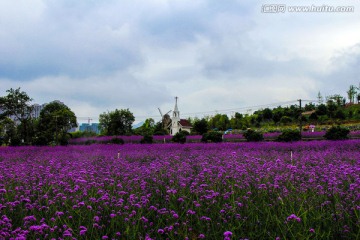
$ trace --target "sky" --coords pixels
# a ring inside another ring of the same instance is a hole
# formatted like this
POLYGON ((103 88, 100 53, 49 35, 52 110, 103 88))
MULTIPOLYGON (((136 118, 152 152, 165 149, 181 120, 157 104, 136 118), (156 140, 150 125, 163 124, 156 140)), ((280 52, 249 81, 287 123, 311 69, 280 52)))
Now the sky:
POLYGON ((98 121, 99 114, 117 109, 130 109, 138 122, 150 117, 160 120, 159 108, 165 113, 174 108, 175 96, 179 97, 178 102, 181 117, 200 117, 217 113, 250 112, 260 107, 273 106, 301 99, 316 100, 319 90, 323 96, 339 94, 345 97, 350 85, 360 86, 360 0, 278 0, 241 0, 116 0, 31 0, 0 0, 0 95, 5 96, 6 90, 20 88, 33 98, 33 103, 41 104, 55 100, 62 101, 75 112, 79 122, 98 121), (292 6, 327 6, 331 7, 346 6, 353 7, 353 12, 290 12, 292 6), (275 9, 273 3, 286 7, 282 12, 269 13, 269 9, 275 9))

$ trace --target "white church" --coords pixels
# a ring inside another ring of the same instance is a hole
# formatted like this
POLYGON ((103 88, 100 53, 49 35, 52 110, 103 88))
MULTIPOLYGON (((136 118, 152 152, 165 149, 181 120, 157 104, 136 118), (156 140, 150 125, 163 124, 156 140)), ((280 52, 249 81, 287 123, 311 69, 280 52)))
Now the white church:
POLYGON ((181 131, 186 131, 190 133, 192 126, 190 122, 188 120, 184 119, 180 119, 180 113, 178 109, 177 103, 178 97, 175 97, 175 101, 176 100, 172 118, 171 119, 171 123, 169 127, 170 129, 170 135, 174 136, 177 133, 181 131))

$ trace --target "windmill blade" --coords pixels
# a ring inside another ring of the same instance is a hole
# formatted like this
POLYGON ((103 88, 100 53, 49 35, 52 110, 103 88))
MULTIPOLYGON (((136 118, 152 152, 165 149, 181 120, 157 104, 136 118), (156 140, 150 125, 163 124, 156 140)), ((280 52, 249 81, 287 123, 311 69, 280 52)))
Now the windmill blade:
POLYGON ((171 110, 169 111, 164 115, 171 113, 169 112, 172 112, 172 110, 171 110))
POLYGON ((163 117, 163 115, 159 107, 158 109, 160 113, 161 117, 163 117))

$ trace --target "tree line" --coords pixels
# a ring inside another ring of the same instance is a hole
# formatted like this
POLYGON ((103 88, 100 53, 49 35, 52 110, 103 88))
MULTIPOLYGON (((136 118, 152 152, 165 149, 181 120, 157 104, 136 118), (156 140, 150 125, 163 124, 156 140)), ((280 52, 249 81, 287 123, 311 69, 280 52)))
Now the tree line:
MULTIPOLYGON (((244 114, 237 112, 230 117, 226 114, 218 114, 201 118, 191 118, 187 119, 192 123, 192 134, 198 134, 202 135, 212 130, 217 131, 225 131, 231 129, 245 130, 251 128, 281 127, 298 124, 300 120, 305 126, 311 124, 327 124, 342 123, 348 121, 360 121, 360 94, 356 91, 360 88, 351 85, 348 92, 347 90, 349 102, 346 102, 346 98, 338 94, 325 97, 325 101, 319 91, 317 104, 310 102, 301 107, 296 104, 284 107, 280 106, 272 109, 266 108, 258 110, 251 114, 244 114)), ((69 133, 70 129, 77 127, 76 116, 74 112, 65 104, 58 101, 54 101, 48 104, 42 109, 38 118, 33 117, 34 105, 31 103, 33 99, 27 95, 27 93, 19 89, 10 89, 6 91, 7 95, 0 98, 0 144, 15 145, 56 145, 60 144, 64 145, 68 143, 69 138, 96 135, 95 133, 89 132, 81 132, 69 133)), ((115 110, 102 113, 99 117, 99 122, 100 134, 106 136, 131 135, 140 135, 144 136, 161 135, 169 134, 168 129, 165 129, 161 121, 157 122, 151 118, 146 119, 143 125, 136 129, 132 129, 135 118, 132 112, 128 109, 115 109, 115 110)))
POLYGON ((56 145, 58 144, 65 145, 70 137, 68 131, 72 128, 77 127, 76 117, 73 111, 64 104, 58 101, 54 101, 48 104, 42 109, 38 118, 35 118, 33 113, 34 109, 34 105, 31 103, 33 99, 29 97, 27 93, 21 90, 20 88, 16 89, 12 89, 7 90, 7 95, 0 98, 0 145, 5 144, 14 146, 25 145, 56 145))

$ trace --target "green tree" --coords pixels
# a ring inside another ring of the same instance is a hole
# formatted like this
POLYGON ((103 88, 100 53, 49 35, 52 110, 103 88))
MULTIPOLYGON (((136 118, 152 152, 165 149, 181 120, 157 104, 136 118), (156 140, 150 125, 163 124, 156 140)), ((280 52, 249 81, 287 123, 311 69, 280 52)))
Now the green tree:
POLYGON ((225 114, 217 114, 208 120, 208 126, 212 129, 216 128, 220 130, 225 130, 229 128, 230 128, 230 121, 227 115, 225 114))
POLYGON ((348 89, 347 93, 350 103, 354 103, 355 101, 355 97, 357 93, 356 88, 354 85, 350 85, 349 90, 348 89))
POLYGON ((222 140, 223 136, 222 133, 215 131, 210 131, 208 132, 203 134, 202 137, 201 141, 204 142, 216 142, 214 143, 222 142, 223 138, 222 140))
POLYGON ((156 125, 154 119, 150 118, 146 119, 143 125, 134 130, 134 133, 138 135, 147 136, 152 136, 154 133, 156 125))
POLYGON ((19 134, 17 134, 17 128, 14 121, 12 119, 5 117, 4 119, 3 117, 0 123, 1 129, 1 133, 0 137, 2 138, 2 143, 7 144, 14 146, 17 146, 21 144, 21 140, 19 136, 19 134))
POLYGON ((135 120, 134 114, 130 112, 129 109, 116 109, 113 111, 109 112, 101 114, 100 113, 99 120, 99 126, 102 134, 111 136, 118 135, 128 135, 132 133, 132 125, 135 120))
POLYGON ((272 110, 268 109, 270 108, 266 108, 262 111, 264 120, 271 120, 273 116, 273 114, 272 110))
POLYGON ((163 124, 162 121, 160 121, 156 123, 154 127, 154 135, 167 135, 168 133, 168 131, 167 130, 163 128, 163 124))
POLYGON ((318 106, 316 110, 316 114, 320 116, 326 115, 328 110, 327 111, 327 106, 325 104, 322 104, 318 105, 318 106))
POLYGON ((306 104, 304 108, 306 112, 307 111, 311 111, 316 109, 315 103, 314 105, 311 101, 310 103, 306 104))
POLYGON ((38 132, 37 137, 35 143, 39 145, 46 145, 52 142, 56 144, 66 144, 69 137, 68 132, 71 128, 77 127, 76 117, 74 113, 71 109, 64 104, 57 101, 53 101, 45 106, 40 113, 38 125, 38 132))
POLYGON ((181 131, 177 133, 172 137, 172 141, 178 143, 185 143, 186 141, 186 136, 190 134, 189 133, 185 131, 181 131))
POLYGON ((327 133, 323 136, 327 139, 330 140, 342 140, 347 139, 349 138, 348 134, 349 136, 350 131, 346 128, 339 126, 334 126, 332 127, 325 132, 327 133))
POLYGON ((200 119, 202 120, 195 120, 194 124, 193 125, 192 131, 193 131, 201 135, 205 133, 209 130, 208 125, 208 123, 205 118, 200 119))
POLYGON ((9 93, 4 97, 0 97, 0 108, 3 112, 1 114, 0 118, 10 117, 17 123, 22 125, 21 131, 17 131, 18 137, 23 140, 27 145, 30 141, 31 137, 29 134, 28 130, 30 126, 31 122, 31 113, 33 109, 33 105, 31 104, 32 98, 29 97, 26 92, 20 90, 20 88, 14 89, 11 88, 5 92, 9 93))
POLYGON ((258 142, 264 140, 263 134, 259 132, 257 132, 251 129, 249 129, 243 133, 244 136, 248 142, 258 142))

